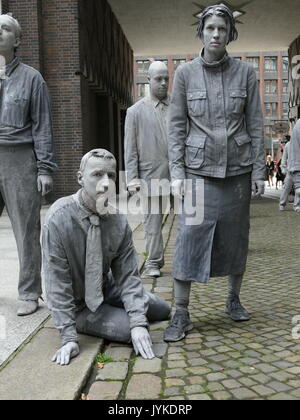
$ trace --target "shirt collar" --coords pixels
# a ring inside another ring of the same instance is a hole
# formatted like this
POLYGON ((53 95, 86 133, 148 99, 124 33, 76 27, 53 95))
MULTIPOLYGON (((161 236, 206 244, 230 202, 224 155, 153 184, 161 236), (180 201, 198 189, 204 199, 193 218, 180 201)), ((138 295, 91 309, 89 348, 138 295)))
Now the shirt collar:
POLYGON ((221 60, 209 63, 204 59, 204 48, 203 48, 199 55, 201 61, 203 66, 209 68, 219 68, 224 64, 228 62, 229 58, 229 56, 227 52, 225 52, 225 54, 221 60))
POLYGON ((151 96, 150 97, 151 100, 155 108, 161 103, 162 103, 167 106, 169 106, 170 99, 168 94, 168 96, 162 100, 159 100, 158 98, 151 96))
POLYGON ((4 71, 4 75, 10 77, 13 72, 15 69, 20 63, 20 59, 17 57, 15 57, 9 64, 4 67, 5 68, 0 69, 0 71, 2 70, 4 71))
POLYGON ((74 195, 75 203, 76 201, 78 207, 79 213, 81 220, 89 219, 91 217, 89 216, 95 215, 99 217, 101 221, 102 220, 106 220, 109 214, 110 213, 106 214, 100 215, 97 213, 95 213, 91 210, 83 203, 82 194, 82 189, 81 189, 74 195))

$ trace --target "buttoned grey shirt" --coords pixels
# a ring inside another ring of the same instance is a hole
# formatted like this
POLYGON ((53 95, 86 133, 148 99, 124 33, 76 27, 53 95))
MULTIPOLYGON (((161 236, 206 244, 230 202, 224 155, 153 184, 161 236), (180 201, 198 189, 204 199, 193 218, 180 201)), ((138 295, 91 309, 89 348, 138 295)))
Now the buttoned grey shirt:
POLYGON ((169 105, 169 99, 168 97, 161 101, 150 96, 140 100, 134 105, 127 110, 125 129, 125 167, 128 184, 135 179, 140 179, 145 180, 150 190, 150 183, 152 179, 162 180, 163 179, 170 180, 168 152, 167 125, 167 117, 169 105))
POLYGON ((293 130, 290 143, 289 153, 288 166, 288 170, 292 173, 293 177, 294 184, 296 189, 300 188, 300 120, 298 120, 293 130))
POLYGON ((181 65, 176 71, 171 102, 169 112, 169 155, 172 179, 185 179, 187 172, 203 176, 221 178, 252 172, 252 180, 265 180, 265 175, 263 121, 258 85, 255 71, 250 64, 231 58, 226 54, 221 61, 214 63, 206 63, 201 53, 200 56, 191 62, 181 65))
MULTIPOLYGON (((86 241, 90 223, 89 218, 92 213, 80 204, 79 193, 59 200, 49 209, 44 223, 43 236, 43 269, 48 307, 51 311, 55 325, 60 331, 63 344, 72 341, 77 341, 76 324, 76 313, 85 308, 85 279, 86 241)), ((103 257, 104 302, 105 301, 107 276, 112 273, 115 284, 119 292, 126 311, 129 315, 131 328, 139 326, 148 327, 146 315, 148 308, 148 298, 145 292, 139 276, 137 255, 132 240, 132 233, 125 216, 118 214, 109 214, 100 217, 103 257)))
POLYGON ((47 86, 41 74, 35 69, 24 64, 17 57, 10 63, 9 63, 1 73, 0 82, 0 146, 16 146, 27 144, 32 144, 34 149, 37 160, 38 174, 49 174, 57 169, 54 157, 51 109, 49 96, 47 86))

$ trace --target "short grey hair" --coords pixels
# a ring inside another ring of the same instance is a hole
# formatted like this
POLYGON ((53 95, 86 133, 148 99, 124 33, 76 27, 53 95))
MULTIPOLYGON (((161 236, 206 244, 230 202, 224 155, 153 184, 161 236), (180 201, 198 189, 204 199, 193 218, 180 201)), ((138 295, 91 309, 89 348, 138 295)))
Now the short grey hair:
POLYGON ((17 38, 21 39, 22 37, 22 29, 20 24, 17 19, 14 18, 11 13, 6 13, 8 14, 2 14, 2 16, 6 16, 8 17, 10 21, 13 25, 15 29, 15 33, 17 38))
POLYGON ((116 168, 117 164, 116 159, 112 153, 104 149, 94 149, 84 155, 81 161, 79 172, 83 173, 86 167, 89 160, 94 157, 97 158, 112 162, 115 166, 116 168))

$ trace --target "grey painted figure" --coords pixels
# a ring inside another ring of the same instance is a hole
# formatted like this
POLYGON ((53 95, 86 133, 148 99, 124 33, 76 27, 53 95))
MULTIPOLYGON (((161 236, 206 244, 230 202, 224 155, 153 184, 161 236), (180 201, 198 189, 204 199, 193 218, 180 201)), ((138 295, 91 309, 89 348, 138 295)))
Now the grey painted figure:
POLYGON ((170 308, 163 299, 148 292, 144 289, 139 276, 137 257, 132 240, 132 234, 126 217, 118 213, 108 203, 115 194, 116 162, 113 154, 101 149, 96 149, 84 156, 78 174, 78 181, 82 188, 74 195, 60 199, 52 206, 47 214, 43 231, 43 264, 48 307, 51 311, 55 325, 60 331, 62 346, 53 357, 53 361, 61 365, 67 365, 71 358, 79 354, 78 338, 77 332, 105 338, 107 340, 133 344, 136 353, 147 359, 154 357, 151 340, 148 331, 148 321, 168 320, 170 308))
POLYGON ((1 97, 0 108, 0 216, 6 206, 14 232, 17 244, 20 264, 19 289, 19 302, 18 315, 28 315, 36 311, 38 307, 38 300, 41 295, 40 210, 41 206, 41 198, 51 191, 53 183, 51 173, 57 169, 54 161, 50 102, 46 84, 41 75, 38 71, 22 63, 15 54, 21 42, 21 29, 18 21, 9 15, 0 15, 0 93, 1 97))
POLYGON ((290 151, 290 155, 288 165, 288 170, 292 175, 295 188, 295 200, 294 205, 295 211, 300 212, 300 120, 298 120, 293 130, 291 138, 290 151))
MULTIPOLYGON (((279 208, 280 211, 285 211, 289 196, 290 193, 294 184, 293 177, 293 176, 288 169, 289 162, 290 150, 291 142, 289 141, 286 145, 283 154, 282 161, 282 165, 283 171, 286 175, 285 177, 284 184, 280 199, 279 208)), ((300 199, 299 194, 295 194, 294 205, 294 207, 295 211, 300 211, 300 199)))
POLYGON ((190 227, 186 222, 187 214, 180 215, 173 270, 176 310, 175 315, 165 333, 165 341, 177 341, 183 338, 192 328, 188 311, 191 282, 207 283, 210 277, 229 276, 229 292, 225 311, 235 321, 246 321, 250 316, 240 303, 239 296, 248 253, 251 188, 258 197, 264 192, 265 167, 264 162, 263 123, 258 85, 254 69, 247 63, 229 57, 225 46, 238 37, 232 12, 224 4, 205 8, 199 23, 198 35, 205 46, 198 58, 179 67, 176 72, 169 112, 169 155, 171 170, 173 195, 186 199, 191 194, 194 198, 201 190, 204 195, 204 221, 190 227), (191 189, 186 186, 191 184, 191 189))
POLYGON ((168 157, 167 130, 167 114, 169 105, 168 88, 169 79, 168 70, 165 64, 159 61, 151 64, 149 71, 150 96, 139 101, 127 111, 125 130, 125 166, 127 177, 127 187, 130 194, 135 194, 141 190, 144 206, 144 223, 146 243, 146 251, 148 255, 143 276, 160 276, 160 270, 164 264, 164 257, 162 231, 163 214, 168 201, 162 198, 170 195, 170 191, 155 191, 151 186, 151 180, 170 180, 168 157), (144 180, 147 186, 147 193, 142 189, 140 180, 144 180), (159 207, 159 211, 151 213, 151 205, 159 207))

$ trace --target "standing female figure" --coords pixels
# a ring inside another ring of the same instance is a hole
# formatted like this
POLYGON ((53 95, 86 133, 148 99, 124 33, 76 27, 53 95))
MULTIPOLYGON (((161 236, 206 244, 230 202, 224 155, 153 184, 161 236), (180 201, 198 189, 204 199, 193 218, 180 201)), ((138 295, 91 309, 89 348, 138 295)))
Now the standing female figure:
POLYGON ((251 188, 260 196, 264 191, 265 168, 263 132, 263 121, 257 80, 255 70, 247 63, 229 57, 225 46, 238 37, 232 12, 224 4, 205 8, 198 27, 198 35, 204 44, 204 48, 197 59, 179 67, 176 72, 169 116, 169 156, 173 186, 173 194, 191 202, 192 198, 203 197, 203 217, 199 217, 199 223, 189 223, 190 217, 184 209, 179 219, 179 224, 173 269, 176 312, 165 332, 165 341, 180 341, 192 327, 188 311, 191 282, 207 283, 210 277, 229 276, 229 293, 226 307, 226 311, 234 321, 246 321, 250 316, 240 303, 239 296, 248 253, 251 188))

